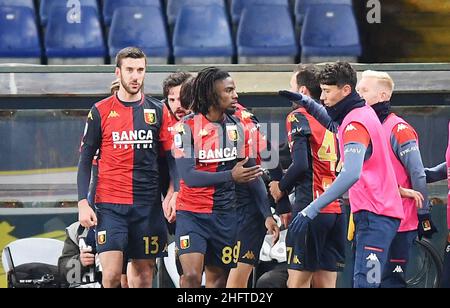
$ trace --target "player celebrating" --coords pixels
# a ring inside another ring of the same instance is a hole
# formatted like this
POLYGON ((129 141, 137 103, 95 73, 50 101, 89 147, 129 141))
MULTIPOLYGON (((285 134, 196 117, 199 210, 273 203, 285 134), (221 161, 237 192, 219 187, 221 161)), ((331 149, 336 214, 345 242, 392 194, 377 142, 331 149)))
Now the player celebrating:
MULTIPOLYGON (((322 90, 321 98, 326 106, 328 115, 332 118, 328 127, 332 128, 335 122, 339 127, 339 148, 344 166, 340 174, 326 192, 299 213, 290 225, 291 231, 296 232, 300 238, 304 238, 309 227, 311 220, 315 218, 322 208, 349 190, 349 200, 355 223, 355 249, 354 287, 379 287, 383 270, 387 262, 390 245, 404 216, 401 198, 399 192, 394 170, 388 154, 389 149, 382 126, 373 109, 366 105, 355 90, 357 80, 356 73, 349 63, 343 62, 338 62, 331 65, 326 65, 319 77, 322 90)), ((302 100, 304 96, 282 93, 290 97, 296 96, 298 100, 302 100)), ((299 257, 300 262, 304 259, 307 252, 303 252, 299 257)))
POLYGON ((234 182, 247 183, 258 199, 258 206, 269 207, 263 183, 259 177, 262 173, 259 166, 255 165, 254 159, 247 158, 237 163, 237 158, 245 156, 245 144, 250 142, 248 133, 238 119, 230 114, 234 113, 238 99, 234 82, 228 73, 213 67, 200 71, 193 84, 192 93, 194 114, 186 117, 176 128, 178 134, 174 140, 177 166, 181 179, 180 190, 177 200, 177 214, 176 241, 183 270, 182 287, 200 287, 203 268, 206 274, 206 287, 225 287, 229 268, 235 267, 237 256, 234 248, 236 239, 235 187, 234 182))
POLYGON ((406 288, 405 272, 408 263, 410 251, 418 232, 420 240, 424 235, 430 237, 436 230, 431 220, 426 183, 426 178, 418 144, 418 137, 413 127, 390 110, 390 101, 394 87, 394 82, 386 72, 366 71, 362 73, 362 78, 357 86, 357 90, 366 103, 374 109, 384 129, 386 138, 390 148, 389 155, 395 171, 398 185, 404 188, 413 189, 421 193, 425 201, 425 207, 417 209, 415 200, 410 198, 402 198, 405 217, 402 221, 390 249, 388 262, 383 275, 381 287, 392 288, 406 288))
MULTIPOLYGON (((103 287, 119 287, 123 260, 123 253, 126 249, 131 263, 130 272, 134 287, 151 287, 155 258, 166 255, 167 232, 162 211, 158 175, 158 167, 156 162, 161 145, 169 157, 172 141, 167 128, 166 116, 162 103, 151 97, 144 96, 142 92, 147 63, 145 54, 138 48, 129 47, 120 51, 116 58, 116 75, 120 80, 120 88, 116 94, 94 105, 89 113, 82 146, 78 172, 79 216, 80 223, 86 227, 96 226, 97 246, 103 271, 103 287), (97 216, 89 206, 87 196, 93 156, 99 148, 98 169, 98 179, 95 197, 97 216)), ((176 174, 173 160, 168 159, 172 176, 176 174)))
MULTIPOLYGON (((295 215, 323 193, 336 178, 335 171, 337 163, 337 142, 334 134, 325 128, 302 107, 296 104, 295 110, 289 114, 286 120, 286 128, 293 162, 280 182, 271 182, 271 193, 276 200, 295 187, 295 202, 293 213, 295 215)), ((345 259, 345 218, 341 210, 339 201, 333 199, 327 206, 323 208, 309 226, 306 236, 307 240, 288 230, 286 241, 287 249, 289 279, 288 284, 289 288, 299 287, 308 288, 312 285, 316 288, 336 288, 337 272, 343 270, 345 259), (298 257, 303 251, 307 251, 302 261, 298 257)), ((300 65, 294 73, 291 79, 291 91, 301 93, 315 99, 319 99, 321 91, 316 67, 300 65)))

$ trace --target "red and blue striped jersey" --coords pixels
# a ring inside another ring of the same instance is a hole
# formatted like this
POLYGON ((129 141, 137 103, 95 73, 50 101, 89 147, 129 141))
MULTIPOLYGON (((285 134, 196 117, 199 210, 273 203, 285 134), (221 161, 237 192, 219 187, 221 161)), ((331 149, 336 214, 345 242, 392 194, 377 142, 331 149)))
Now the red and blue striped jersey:
POLYGON ((127 106, 114 95, 96 103, 89 113, 83 141, 88 145, 99 149, 98 164, 98 179, 95 198, 95 203, 109 203, 129 205, 152 205, 160 202, 159 174, 157 160, 160 150, 169 151, 172 147, 172 140, 168 128, 168 112, 161 102, 149 96, 143 96, 141 102, 127 106))

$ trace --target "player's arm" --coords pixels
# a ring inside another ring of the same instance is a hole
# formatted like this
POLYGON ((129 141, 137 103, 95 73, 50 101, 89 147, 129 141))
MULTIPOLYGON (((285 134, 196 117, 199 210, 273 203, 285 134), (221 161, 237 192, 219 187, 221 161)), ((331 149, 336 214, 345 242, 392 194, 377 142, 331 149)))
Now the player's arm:
POLYGON ((397 157, 405 168, 407 170, 413 189, 421 193, 425 201, 424 207, 417 210, 419 214, 429 213, 430 207, 428 200, 428 192, 426 184, 426 177, 416 135, 412 129, 412 128, 404 124, 399 124, 393 128, 390 141, 392 148, 397 157))
POLYGON ((357 129, 347 130, 344 134, 344 160, 345 162, 341 172, 333 183, 325 192, 302 211, 301 214, 312 219, 316 217, 320 210, 341 196, 347 191, 359 180, 365 159, 367 150, 369 147, 370 141, 370 137, 366 129, 360 124, 354 122, 349 124, 350 125, 357 129))
POLYGON ((326 108, 321 104, 317 102, 313 99, 307 96, 302 94, 289 91, 279 91, 279 94, 289 99, 302 105, 307 111, 310 114, 315 118, 316 118, 319 123, 330 131, 334 133, 338 133, 338 126, 337 122, 334 122, 328 114, 326 108))
POLYGON ((292 163, 285 174, 281 179, 279 183, 279 187, 280 191, 285 193, 290 191, 294 187, 296 180, 309 170, 308 151, 308 144, 311 131, 308 121, 304 115, 299 113, 295 113, 291 115, 291 120, 287 120, 287 133, 291 136, 292 144, 292 163))
POLYGON ((96 107, 93 107, 89 113, 82 142, 80 149, 80 157, 78 165, 77 181, 78 193, 78 201, 81 201, 87 199, 91 177, 92 163, 94 157, 101 144, 101 121, 99 113, 96 107))
MULTIPOLYGON (((249 188, 252 193, 258 207, 260 211, 264 218, 271 217, 272 215, 270 208, 270 202, 268 197, 267 192, 263 179, 260 177, 252 181, 247 184, 249 188)), ((245 166, 246 168, 256 166, 256 161, 253 159, 249 159, 245 166)))
POLYGON ((447 166, 446 162, 444 162, 432 168, 425 168, 426 179, 427 183, 432 183, 443 180, 447 179, 447 166))
MULTIPOLYGON (((289 194, 285 194, 281 199, 276 202, 276 213, 280 215, 280 214, 284 214, 289 213, 292 211, 291 206, 288 195, 289 194)), ((277 167, 273 169, 268 169, 270 177, 273 181, 278 182, 283 178, 283 171, 281 166, 279 162, 277 166, 277 167)))
POLYGON ((101 119, 97 108, 94 106, 89 113, 80 150, 80 159, 78 165, 77 181, 78 195, 79 222, 83 226, 88 228, 97 225, 97 220, 96 215, 90 206, 87 200, 91 175, 92 165, 92 161, 101 144, 101 119))
POLYGON ((165 104, 163 104, 163 113, 162 122, 159 134, 159 141, 164 152, 166 157, 171 184, 173 184, 173 188, 174 192, 179 192, 179 183, 180 181, 174 157, 172 154, 173 144, 173 140, 171 132, 169 130, 170 124, 171 126, 169 112, 165 104))

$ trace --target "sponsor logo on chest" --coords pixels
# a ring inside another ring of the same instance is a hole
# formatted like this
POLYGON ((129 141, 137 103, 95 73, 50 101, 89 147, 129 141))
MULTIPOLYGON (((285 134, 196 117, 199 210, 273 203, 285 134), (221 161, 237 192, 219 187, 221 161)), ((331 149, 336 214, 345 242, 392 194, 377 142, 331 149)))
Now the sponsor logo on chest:
POLYGON ((200 150, 198 154, 199 162, 202 163, 213 163, 231 161, 237 159, 237 148, 235 147, 233 148, 222 148, 214 150, 210 149, 211 150, 200 150))
POLYGON ((113 144, 114 149, 151 149, 153 145, 153 132, 150 130, 134 130, 130 131, 112 132, 112 136, 113 144))

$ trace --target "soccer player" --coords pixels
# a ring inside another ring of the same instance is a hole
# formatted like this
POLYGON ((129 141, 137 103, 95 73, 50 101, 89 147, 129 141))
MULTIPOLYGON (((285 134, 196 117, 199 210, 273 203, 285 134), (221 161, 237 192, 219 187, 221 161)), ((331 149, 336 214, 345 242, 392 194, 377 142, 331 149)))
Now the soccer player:
MULTIPOLYGON (((236 184, 237 210, 236 208, 238 220, 237 227, 236 255, 238 255, 237 266, 231 269, 227 282, 227 288, 246 288, 248 285, 249 278, 254 268, 258 263, 259 259, 259 254, 267 231, 275 230, 274 242, 279 238, 279 229, 276 222, 272 216, 270 207, 261 207, 257 205, 258 200, 246 184, 236 184)), ((236 104, 236 110, 234 114, 243 124, 246 130, 250 132, 252 144, 247 145, 251 148, 251 153, 256 153, 256 164, 262 163, 261 153, 267 150, 267 141, 265 136, 260 131, 260 124, 256 117, 243 106, 240 104, 236 104)), ((278 171, 281 175, 281 166, 278 171)), ((284 202, 288 202, 286 197, 284 202)))
MULTIPOLYGON (((182 85, 187 81, 194 77, 188 72, 177 72, 169 75, 163 82, 163 91, 164 103, 169 112, 168 120, 170 124, 168 128, 171 135, 174 136, 174 126, 185 116, 191 111, 181 105, 180 93, 182 85)), ((163 206, 164 214, 169 224, 170 233, 173 233, 174 227, 172 223, 175 221, 175 204, 178 192, 174 188, 174 183, 167 184, 167 180, 168 176, 167 171, 167 161, 160 159, 159 163, 161 171, 165 175, 165 179, 163 181, 163 186, 162 191, 164 195, 163 206)))
POLYGON ((248 157, 238 163, 238 159, 246 156, 247 145, 251 142, 248 133, 237 117, 230 115, 235 112, 238 98, 234 82, 228 73, 212 66, 199 72, 193 84, 192 93, 193 102, 192 107, 194 113, 184 118, 176 128, 178 134, 174 139, 177 167, 182 180, 177 200, 177 212, 176 241, 183 270, 182 287, 200 287, 203 268, 206 274, 206 287, 225 287, 228 271, 236 265, 237 255, 235 247, 237 226, 235 187, 235 183, 247 183, 252 191, 259 207, 268 207, 269 203, 261 177, 262 173, 260 168, 253 159, 248 157))
POLYGON ((158 177, 159 172, 156 161, 162 147, 167 153, 171 175, 176 176, 174 161, 171 157, 172 140, 167 128, 166 114, 167 110, 160 101, 144 95, 142 91, 147 63, 145 54, 139 48, 129 47, 120 51, 116 58, 116 75, 120 80, 120 87, 117 94, 96 103, 89 113, 82 144, 77 181, 79 198, 79 221, 85 227, 96 227, 97 247, 103 272, 103 287, 119 287, 122 269, 123 253, 127 249, 130 265, 131 280, 136 287, 151 287, 156 258, 166 255, 167 231, 162 210, 158 177), (95 197, 96 214, 86 200, 88 192, 93 156, 99 149, 98 168, 98 179, 95 197))
MULTIPOLYGON (((295 203, 292 210, 294 216, 322 194, 336 178, 335 172, 337 163, 337 143, 335 135, 324 127, 301 106, 293 102, 295 110, 289 114, 286 120, 286 129, 293 162, 281 180, 272 182, 271 189, 272 196, 277 200, 295 187, 295 203)), ((311 223, 306 235, 306 240, 289 231, 286 239, 289 277, 288 284, 290 288, 299 287, 308 288, 312 286, 316 288, 336 288, 337 272, 343 270, 345 259, 345 237, 346 229, 345 218, 341 210, 339 200, 334 200, 324 207, 311 223), (307 251, 303 260, 297 258, 303 251, 307 251)), ((291 79, 291 91, 300 93, 318 100, 321 92, 318 76, 318 69, 312 65, 300 65, 296 69, 291 79)))
POLYGON ((389 259, 383 275, 381 287, 390 288, 407 288, 405 273, 408 264, 410 251, 417 234, 421 240, 422 236, 430 237, 436 230, 431 220, 426 183, 426 177, 419 148, 418 135, 411 125, 391 111, 390 101, 394 88, 394 83, 391 77, 386 72, 364 71, 361 79, 356 88, 361 97, 374 109, 384 129, 386 139, 389 145, 389 155, 395 171, 398 185, 404 188, 413 189, 421 193, 425 201, 422 208, 417 209, 415 200, 410 198, 402 198, 405 216, 401 223, 396 236, 393 241, 389 253, 389 259))
MULTIPOLYGON (((321 97, 333 122, 338 124, 338 136, 341 159, 344 164, 341 172, 334 182, 323 194, 309 205, 296 216, 290 226, 290 231, 296 233, 299 238, 305 238, 312 221, 325 206, 332 202, 349 190, 349 200, 355 223, 355 252, 354 287, 380 287, 382 272, 387 262, 389 249, 400 223, 404 216, 401 198, 398 189, 395 173, 389 157, 389 147, 386 140, 383 128, 374 110, 365 104, 364 100, 357 94, 355 89, 357 81, 356 73, 349 63, 343 62, 337 62, 325 66, 319 76, 322 92, 321 97)), ((304 251, 297 257, 302 263, 308 252, 304 251)), ((300 93, 297 97, 303 97, 300 93)))
POLYGON ((449 189, 447 207, 447 216, 448 236, 444 254, 444 262, 442 279, 441 283, 441 287, 446 288, 450 288, 450 121, 449 123, 449 134, 448 145, 446 153, 446 161, 433 168, 426 168, 425 170, 427 179, 427 183, 431 183, 446 179, 448 180, 448 187, 449 189))

